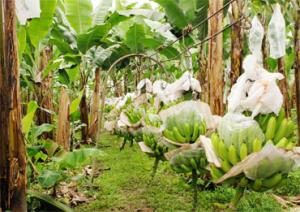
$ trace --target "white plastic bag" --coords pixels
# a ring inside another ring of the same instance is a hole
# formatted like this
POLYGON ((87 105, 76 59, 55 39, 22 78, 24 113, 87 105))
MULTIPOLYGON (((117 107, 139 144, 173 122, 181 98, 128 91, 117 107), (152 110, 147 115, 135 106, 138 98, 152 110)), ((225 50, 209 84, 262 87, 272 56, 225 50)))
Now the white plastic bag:
POLYGON ((177 100, 178 99, 183 96, 184 92, 189 91, 191 91, 199 93, 201 92, 201 87, 199 81, 194 78, 190 72, 185 72, 179 79, 172 83, 166 85, 165 89, 162 90, 160 94, 160 97, 163 102, 166 103, 177 100))
POLYGON ((267 71, 262 67, 259 64, 256 57, 252 55, 250 55, 245 58, 243 65, 244 70, 245 68, 245 73, 240 76, 236 84, 232 88, 230 95, 228 97, 228 108, 229 112, 236 113, 240 113, 244 111, 248 110, 252 112, 252 117, 254 117, 258 114, 261 113, 265 114, 275 112, 273 113, 278 114, 282 106, 283 102, 283 97, 279 88, 276 81, 284 78, 283 74, 277 73, 271 73, 267 71))
POLYGON ((230 145, 234 145, 239 151, 241 143, 246 143, 246 144, 250 150, 252 147, 252 142, 256 139, 263 141, 265 137, 257 122, 249 117, 247 117, 241 114, 227 113, 222 119, 219 124, 217 130, 218 128, 218 132, 220 139, 222 139, 228 148, 230 145))
POLYGON ((137 96, 136 93, 128 93, 117 103, 116 108, 117 110, 121 109, 126 103, 129 99, 133 100, 137 96))
POLYGON ((27 20, 27 19, 34 18, 39 18, 40 16, 41 11, 40 10, 40 0, 17 0, 16 3, 16 11, 18 19, 21 25, 25 25, 27 20))
POLYGON ((271 73, 264 70, 261 73, 260 79, 255 82, 250 89, 248 95, 246 99, 242 100, 241 104, 244 109, 252 111, 252 117, 254 117, 260 113, 265 114, 274 112, 277 116, 283 104, 283 96, 276 82, 276 81, 284 78, 283 74, 277 73, 271 73))
POLYGON ((241 101, 245 99, 247 96, 247 94, 254 82, 258 79, 259 75, 260 67, 257 57, 254 55, 249 55, 244 59, 243 64, 243 68, 245 72, 240 76, 235 84, 234 84, 228 97, 228 111, 234 113, 240 113, 244 111, 244 109, 241 104, 241 101))
POLYGON ((275 59, 281 58, 285 55, 286 45, 286 39, 285 41, 286 36, 286 32, 285 27, 286 27, 284 18, 281 12, 280 5, 276 4, 274 8, 274 12, 270 22, 269 24, 268 33, 268 38, 270 45, 270 56, 275 59))
POLYGON ((153 88, 152 86, 152 82, 147 78, 146 78, 142 80, 138 83, 137 87, 138 95, 140 95, 145 91, 147 93, 152 93, 153 88))
POLYGON ((259 20, 257 16, 256 16, 252 19, 251 26, 252 26, 249 33, 249 48, 252 54, 256 56, 259 60, 259 62, 262 62, 262 44, 264 36, 264 28, 259 20))

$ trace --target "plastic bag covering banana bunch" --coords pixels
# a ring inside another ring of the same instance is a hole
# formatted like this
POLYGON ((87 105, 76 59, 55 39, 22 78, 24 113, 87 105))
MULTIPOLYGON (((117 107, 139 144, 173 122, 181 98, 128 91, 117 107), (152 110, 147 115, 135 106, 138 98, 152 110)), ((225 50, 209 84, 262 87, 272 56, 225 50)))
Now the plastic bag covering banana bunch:
POLYGON ((104 129, 108 131, 109 132, 113 132, 113 131, 117 124, 117 118, 119 117, 120 113, 116 108, 117 103, 121 100, 121 97, 116 97, 118 98, 109 98, 105 100, 105 116, 104 129), (108 107, 109 109, 109 110, 107 109, 108 107))
POLYGON ((142 151, 154 157, 159 157, 162 159, 164 159, 164 153, 166 153, 167 152, 169 148, 163 141, 161 137, 161 133, 159 129, 150 127, 143 127, 142 130, 143 136, 142 134, 143 140, 142 142, 139 142, 139 145, 142 151))
POLYGON ((251 154, 242 161, 234 166, 224 175, 219 178, 215 183, 221 183, 231 178, 240 178, 241 174, 245 175, 240 181, 240 185, 257 191, 264 191, 268 189, 272 188, 276 186, 280 183, 282 179, 286 177, 288 173, 300 167, 300 155, 296 151, 286 150, 278 148, 271 144, 266 144, 261 151, 257 152, 251 154))
POLYGON ((199 143, 195 143, 190 145, 186 145, 178 149, 172 151, 165 154, 166 159, 169 160, 171 168, 176 172, 179 173, 189 173, 193 171, 193 170, 197 171, 198 174, 204 170, 205 170, 206 166, 207 166, 207 162, 204 150, 205 149, 201 148, 199 143))
POLYGON ((28 19, 35 18, 39 18, 40 16, 41 11, 40 10, 40 0, 17 0, 16 3, 16 11, 18 19, 21 25, 25 25, 27 20, 28 19))
POLYGON ((257 57, 259 62, 262 63, 262 44, 264 36, 264 28, 259 20, 257 16, 255 16, 252 20, 251 24, 251 28, 249 34, 249 48, 252 54, 256 56, 257 57))
POLYGON ((136 107, 130 106, 128 108, 121 112, 119 121, 126 125, 128 127, 137 128, 141 125, 142 119, 145 113, 145 112, 144 108, 140 107, 136 107))
POLYGON ((164 137, 166 141, 173 144, 177 146, 181 146, 187 143, 193 143, 198 140, 199 136, 205 134, 207 129, 215 129, 215 122, 214 118, 211 113, 209 106, 205 103, 198 101, 187 101, 178 104, 160 112, 159 115, 163 123, 162 130, 164 137))
POLYGON ((202 146, 205 150, 206 156, 210 164, 210 170, 213 180, 218 183, 231 179, 229 182, 258 191, 263 191, 278 185, 282 178, 286 177, 287 173, 300 166, 300 155, 294 149, 288 150, 274 146, 272 142, 266 141, 256 135, 262 135, 256 127, 255 121, 245 117, 241 117, 241 121, 235 120, 238 118, 232 119, 233 124, 228 122, 228 117, 225 117, 226 121, 222 120, 218 128, 218 133, 213 133, 210 140, 202 136, 200 138, 202 146), (234 129, 238 129, 238 126, 234 126, 236 121, 241 123, 241 129, 248 129, 239 131, 234 129), (235 131, 238 136, 237 140, 235 134, 230 132, 235 131), (227 134, 231 134, 231 136, 226 137, 227 134), (225 135, 225 139, 221 136, 225 135))
POLYGON ((153 94, 157 96, 160 100, 164 98, 165 98, 164 95, 164 91, 166 88, 168 84, 166 81, 162 80, 156 80, 153 84, 153 94))
POLYGON ((137 88, 137 94, 138 96, 142 94, 143 93, 152 93, 153 89, 152 82, 148 79, 147 78, 142 80, 138 83, 137 88))
POLYGON ((235 85, 233 85, 231 92, 228 97, 228 108, 229 112, 237 113, 241 113, 248 110, 252 112, 252 117, 254 117, 258 114, 261 113, 265 114, 275 112, 273 113, 278 114, 283 103, 283 97, 278 86, 277 85, 276 81, 284 78, 283 74, 277 73, 271 73, 264 69, 258 62, 256 56, 252 55, 248 55, 245 59, 243 63, 243 69, 246 71, 238 79, 235 85))
POLYGON ((113 132, 116 127, 116 123, 117 125, 116 121, 105 121, 104 125, 104 129, 109 132, 113 132))
MULTIPOLYGON (((188 92, 189 91, 194 92, 199 94, 201 91, 201 87, 199 82, 197 79, 193 78, 193 75, 189 72, 185 72, 179 79, 174 82, 170 84, 165 84, 162 82, 158 83, 158 87, 158 88, 162 88, 164 89, 157 89, 158 95, 163 103, 167 104, 168 103, 172 101, 174 101, 182 97, 183 97, 184 93, 188 92), (160 84, 161 87, 159 87, 160 84)), ((157 85, 155 85, 155 88, 157 88, 157 85)))
POLYGON ((257 138, 260 142, 264 142, 265 138, 265 137, 257 122, 249 117, 247 117, 241 114, 239 114, 227 113, 221 120, 217 128, 218 134, 221 140, 223 140, 225 146, 229 147, 232 145, 236 148, 236 152, 240 150, 242 144, 246 144, 248 149, 252 149, 252 142, 257 138))
POLYGON ((280 5, 276 4, 274 8, 274 12, 270 21, 268 29, 268 38, 270 45, 270 56, 275 59, 276 59, 280 58, 284 56, 286 51, 286 38, 285 21, 283 16, 281 12, 280 5))
POLYGON ((137 94, 136 96, 136 93, 128 93, 119 101, 118 102, 116 105, 116 109, 119 110, 123 108, 126 104, 136 98, 137 94))
POLYGON ((162 121, 159 115, 158 114, 150 113, 152 112, 147 112, 147 113, 144 118, 142 122, 143 126, 147 126, 151 127, 160 128, 162 124, 162 121))

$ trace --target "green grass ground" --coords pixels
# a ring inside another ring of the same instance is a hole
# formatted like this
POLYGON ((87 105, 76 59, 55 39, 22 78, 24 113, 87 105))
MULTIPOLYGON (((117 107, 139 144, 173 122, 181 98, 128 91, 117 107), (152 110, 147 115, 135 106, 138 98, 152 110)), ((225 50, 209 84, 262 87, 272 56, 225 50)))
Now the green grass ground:
MULTIPOLYGON (((110 147, 103 148, 105 155, 101 163, 102 168, 110 168, 110 170, 104 171, 95 179, 94 183, 95 189, 90 189, 88 194, 97 196, 95 200, 76 208, 77 211, 154 211, 160 212, 173 211, 191 211, 192 201, 192 190, 182 177, 171 171, 167 162, 160 164, 156 176, 152 182, 150 176, 153 163, 153 159, 141 152, 137 144, 132 147, 126 146, 123 152, 119 150, 120 141, 111 136, 106 136, 103 140, 103 144, 110 147)), ((264 194, 253 192, 246 192, 245 196, 238 206, 238 211, 249 212, 273 212, 282 211, 281 206, 268 194, 264 194)), ((215 191, 205 191, 199 192, 199 207, 198 211, 219 211, 212 207, 213 203, 228 203, 234 194, 234 190, 221 185, 215 191)))

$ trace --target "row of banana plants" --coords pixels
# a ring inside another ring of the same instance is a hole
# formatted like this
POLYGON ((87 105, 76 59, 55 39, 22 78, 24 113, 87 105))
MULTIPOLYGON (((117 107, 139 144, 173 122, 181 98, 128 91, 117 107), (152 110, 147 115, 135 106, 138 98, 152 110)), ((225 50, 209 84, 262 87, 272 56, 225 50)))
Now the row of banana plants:
POLYGON ((172 83, 168 83, 162 80, 158 80, 153 83, 148 79, 144 79, 138 84, 136 92, 127 94, 126 96, 107 100, 106 105, 106 116, 105 129, 110 132, 124 138, 121 150, 127 142, 137 142, 141 150, 154 159, 152 177, 154 177, 159 161, 168 161, 172 170, 191 179, 194 186, 194 208, 198 207, 197 198, 197 179, 212 182, 217 185, 226 183, 237 189, 236 195, 228 207, 236 206, 245 190, 253 190, 261 193, 274 188, 292 171, 300 167, 300 150, 297 146, 297 127, 294 121, 286 116, 285 111, 282 107, 283 101, 282 95, 277 85, 277 80, 282 79, 282 75, 278 73, 270 73, 263 68, 255 55, 248 55, 243 62, 245 73, 239 77, 228 98, 229 110, 223 117, 213 115, 208 105, 199 99, 201 88, 199 83, 190 72, 184 73, 179 79, 172 83))

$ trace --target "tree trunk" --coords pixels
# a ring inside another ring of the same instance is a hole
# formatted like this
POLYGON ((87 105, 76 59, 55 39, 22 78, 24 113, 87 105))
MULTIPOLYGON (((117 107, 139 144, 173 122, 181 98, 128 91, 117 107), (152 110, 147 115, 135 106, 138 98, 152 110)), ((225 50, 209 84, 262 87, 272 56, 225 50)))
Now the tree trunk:
POLYGON ((70 101, 69 96, 65 88, 63 86, 61 89, 60 95, 59 108, 58 119, 58 123, 56 135, 56 142, 63 147, 67 151, 69 151, 70 147, 70 121, 69 117, 70 107, 70 101))
MULTIPOLYGON (((39 71, 38 75, 41 79, 39 83, 37 83, 37 97, 38 105, 42 108, 48 110, 53 111, 53 102, 52 81, 52 74, 48 74, 45 78, 46 79, 42 79, 43 72, 52 56, 52 49, 51 47, 47 47, 42 50, 40 57, 40 62, 39 71)), ((37 124, 40 125, 47 123, 50 124, 52 123, 52 115, 48 112, 39 108, 38 107, 36 117, 37 115, 37 124)), ((50 138, 48 139, 53 139, 53 133, 51 132, 45 132, 47 133, 43 133, 42 137, 45 139, 50 138)))
POLYGON ((13 0, 1 0, 0 3, 1 20, 0 47, 1 52, 0 57, 0 103, 1 107, 0 114, 0 124, 1 122, 0 132, 0 210, 4 211, 9 210, 17 212, 23 212, 27 211, 26 200, 26 159, 24 138, 21 129, 21 115, 19 69, 18 64, 16 28, 15 1, 13 0))
POLYGON ((95 85, 94 90, 92 103, 91 110, 91 124, 89 132, 89 136, 95 141, 97 135, 98 129, 98 118, 99 114, 100 98, 100 73, 101 69, 99 68, 98 67, 95 71, 95 85))
MULTIPOLYGON (((208 56, 208 78, 209 86, 208 84, 209 94, 209 104, 213 113, 217 115, 223 115, 224 113, 223 95, 224 87, 224 74, 222 61, 223 57, 223 35, 222 33, 219 35, 214 37, 209 41, 208 56)), ((222 30, 223 26, 223 13, 219 13, 209 20, 209 36, 211 36, 222 30)), ((223 7, 223 0, 216 1, 209 1, 209 15, 211 15, 223 7)))
MULTIPOLYGON (((298 131, 299 138, 298 145, 300 145, 300 11, 298 10, 297 9, 297 13, 295 23, 295 49, 296 55, 295 70, 295 74, 296 92, 296 97, 297 113, 298 131)), ((300 0, 296 0, 298 9, 299 8, 300 6, 300 0)))
POLYGON ((128 73, 125 69, 124 78, 124 94, 127 94, 128 92, 128 73))
POLYGON ((287 117, 290 117, 291 113, 291 109, 289 95, 288 88, 287 77, 285 71, 284 57, 278 59, 278 69, 279 73, 283 74, 283 75, 285 78, 279 81, 279 86, 284 98, 284 105, 283 105, 286 112, 287 117))
POLYGON ((205 52, 205 48, 201 47, 199 47, 199 70, 197 74, 197 80, 198 80, 200 84, 202 89, 201 96, 201 100, 205 102, 208 102, 208 88, 207 71, 207 60, 205 52))
POLYGON ((114 88, 114 92, 116 97, 120 97, 122 94, 122 87, 120 81, 117 80, 115 75, 112 79, 114 88))
MULTIPOLYGON (((241 24, 236 24, 232 26, 231 37, 231 70, 230 75, 231 81, 231 85, 235 84, 238 78, 241 74, 242 68, 242 52, 243 42, 242 29, 240 25, 241 24)), ((237 1, 232 3, 232 13, 231 22, 233 23, 237 21, 241 18, 242 14, 240 13, 239 8, 243 8, 243 1, 237 1)))
POLYGON ((83 94, 80 103, 80 107, 81 123, 85 125, 81 128, 82 138, 82 142, 87 143, 88 143, 89 137, 88 138, 89 126, 89 120, 88 116, 89 112, 87 101, 86 94, 86 89, 84 86, 83 90, 83 94))

